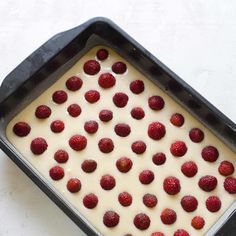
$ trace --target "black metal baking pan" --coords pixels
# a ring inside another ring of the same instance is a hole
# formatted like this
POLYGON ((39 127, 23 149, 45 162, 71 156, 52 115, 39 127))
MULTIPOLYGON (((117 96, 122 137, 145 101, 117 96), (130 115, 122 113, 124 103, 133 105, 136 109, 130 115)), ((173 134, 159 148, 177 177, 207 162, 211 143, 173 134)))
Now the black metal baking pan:
MULTIPOLYGON (((98 17, 92 19, 77 27, 67 31, 58 34, 50 39, 28 57, 5 78, 0 88, 0 147, 60 208, 88 235, 101 235, 94 227, 81 216, 51 188, 47 184, 20 156, 19 154, 7 139, 5 131, 8 123, 14 116, 52 84, 66 71, 83 55, 91 48, 98 45, 104 45, 110 47, 116 51, 169 95, 173 98, 214 133, 220 139, 235 152, 236 150, 236 125, 229 119, 206 100, 192 88, 127 34, 110 20, 102 17, 98 17)), ((209 231, 206 235, 234 235, 236 231, 236 204, 233 204, 214 226, 209 231)))

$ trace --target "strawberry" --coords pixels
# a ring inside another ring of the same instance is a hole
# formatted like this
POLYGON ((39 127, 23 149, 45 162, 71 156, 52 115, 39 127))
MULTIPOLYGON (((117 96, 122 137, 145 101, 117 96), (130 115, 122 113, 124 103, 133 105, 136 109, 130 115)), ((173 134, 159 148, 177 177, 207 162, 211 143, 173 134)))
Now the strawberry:
POLYGON ((145 113, 143 109, 140 107, 134 107, 131 111, 131 115, 134 119, 139 120, 143 119, 145 117, 145 113))
POLYGON ((98 81, 99 86, 105 89, 107 89, 113 87, 115 85, 116 81, 115 77, 110 73, 104 73, 100 75, 98 81))
POLYGON ((24 137, 28 135, 30 133, 31 129, 30 125, 28 123, 24 122, 17 122, 13 127, 13 131, 15 134, 16 135, 20 137, 24 137))
POLYGON ((108 122, 108 121, 112 120, 113 116, 113 112, 109 110, 103 109, 105 110, 101 110, 99 114, 99 116, 100 120, 104 122, 108 122))
POLYGON ((52 122, 50 126, 52 132, 57 133, 59 133, 63 131, 65 127, 64 122, 60 120, 56 120, 52 122))
POLYGON ((221 200, 216 196, 211 196, 209 197, 208 197, 206 201, 206 205, 207 209, 211 212, 216 212, 220 210, 221 206, 221 200))
POLYGON ((68 80, 67 78, 66 85, 67 89, 71 91, 75 91, 79 90, 82 86, 83 82, 80 78, 76 76, 74 76, 70 77, 68 80))
POLYGON ((113 151, 114 147, 113 141, 109 138, 104 138, 100 139, 100 140, 98 144, 98 146, 101 152, 105 153, 109 153, 113 151))
POLYGON ((208 162, 214 162, 218 159, 219 155, 219 153, 217 149, 218 148, 216 148, 213 146, 207 146, 205 147, 204 147, 201 153, 203 159, 208 162))
POLYGON ((151 221, 148 215, 147 215, 143 213, 138 213, 140 214, 137 214, 134 218, 133 222, 137 229, 138 228, 140 230, 145 230, 149 228, 151 221))
POLYGON ((183 115, 180 114, 180 113, 176 113, 172 115, 170 119, 170 121, 174 126, 181 127, 184 123, 184 119, 183 115))
POLYGON ((98 59, 98 60, 102 61, 108 58, 109 54, 107 49, 101 48, 103 49, 99 49, 96 54, 96 55, 98 59))
POLYGON ((192 142, 198 143, 201 142, 204 138, 204 134, 202 130, 198 128, 194 128, 189 131, 189 136, 192 142))
POLYGON ((97 167, 97 162, 93 160, 89 159, 86 160, 85 159, 81 165, 82 170, 87 173, 91 173, 95 171, 97 167))
POLYGON ((109 228, 111 228, 117 226, 119 222, 120 217, 116 212, 112 211, 107 211, 104 215, 103 217, 103 221, 104 225, 108 227, 109 228))
POLYGON ((165 178, 163 182, 163 188, 167 194, 172 195, 174 195, 180 192, 181 188, 180 182, 178 178, 172 176, 168 176, 170 177, 165 178))
POLYGON ((91 103, 92 104, 97 102, 100 98, 100 93, 98 91, 94 90, 90 90, 86 92, 84 96, 87 102, 91 103))
POLYGON ((142 184, 146 185, 151 183, 154 179, 155 178, 154 173, 150 170, 146 170, 142 171, 139 175, 139 179, 142 184))
POLYGON ((148 129, 148 136, 154 140, 159 140, 163 138, 165 136, 166 132, 165 126, 162 123, 158 122, 151 122, 153 123, 149 124, 148 129))
POLYGON ((71 104, 67 109, 68 112, 70 116, 74 117, 78 117, 81 113, 81 107, 77 104, 71 104))
POLYGON ((132 151, 137 154, 141 154, 145 152, 146 150, 146 145, 143 141, 139 140, 134 142, 133 142, 131 146, 132 151))
POLYGON ((91 209, 95 208, 97 206, 98 202, 98 198, 95 194, 91 193, 86 195, 85 196, 83 199, 83 204, 86 208, 91 209))
POLYGON ((205 223, 205 221, 203 217, 199 216, 195 216, 195 218, 194 216, 191 222, 192 227, 198 230, 202 229, 204 227, 205 223))
POLYGON ((152 158, 153 163, 156 165, 163 165, 166 161, 166 155, 164 153, 160 152, 155 154, 154 154, 152 158))
POLYGON ((62 90, 57 90, 59 91, 55 91, 52 96, 53 101, 58 104, 61 104, 67 101, 68 97, 68 96, 66 92, 62 90))
POLYGON ((156 206, 158 201, 156 196, 153 194, 145 194, 143 197, 143 201, 144 205, 150 208, 152 208, 156 206))
POLYGON ((190 236, 188 232, 186 230, 182 229, 177 229, 179 230, 175 231, 173 236, 190 236))
POLYGON ((227 192, 231 194, 236 194, 236 178, 231 177, 227 177, 224 182, 224 187, 227 192))
POLYGON ((121 92, 117 92, 113 97, 113 102, 117 107, 122 108, 126 106, 128 102, 129 98, 126 94, 121 92))
POLYGON ((201 189, 207 192, 213 191, 216 188, 217 184, 217 178, 213 176, 209 175, 208 175, 201 177, 199 180, 198 184, 201 189))
POLYGON ((46 105, 41 105, 37 107, 35 111, 35 116, 39 119, 45 119, 49 117, 50 117, 51 113, 51 108, 46 105))
POLYGON ((68 191, 72 193, 76 193, 80 191, 81 187, 81 183, 79 179, 75 178, 70 178, 72 179, 69 179, 67 183, 67 187, 68 191))
POLYGON ((120 123, 114 126, 116 127, 114 129, 116 134, 121 137, 125 137, 129 135, 131 131, 131 129, 129 125, 128 124, 120 123))
POLYGON ((69 140, 69 144, 72 149, 76 151, 80 151, 86 148, 87 144, 87 138, 85 136, 81 135, 76 135, 72 136, 69 140))
POLYGON ((97 74, 100 70, 101 68, 99 62, 98 62, 95 60, 87 60, 89 61, 85 62, 83 68, 85 73, 89 75, 93 75, 97 74))
POLYGON ((165 104, 165 103, 162 97, 160 96, 151 96, 148 100, 148 104, 151 109, 154 110, 158 111, 163 109, 165 104))
POLYGON ((170 148, 170 152, 171 152, 173 156, 177 157, 181 157, 185 155, 187 151, 187 147, 186 144, 182 141, 177 141, 173 143, 172 143, 170 148))
POLYGON ((85 122, 84 127, 84 129, 87 133, 92 134, 96 133, 98 129, 98 123, 95 121, 94 120, 90 120, 90 121, 85 122))
POLYGON ((112 71, 117 74, 122 74, 126 72, 127 68, 126 64, 123 62, 120 61, 115 63, 112 65, 112 71))
POLYGON ((231 162, 227 161, 222 161, 219 166, 218 169, 219 173, 224 176, 228 176, 233 174, 234 172, 234 166, 231 162))
POLYGON ((49 172, 50 177, 54 180, 57 181, 63 178, 64 176, 64 169, 62 167, 58 166, 55 166, 51 168, 49 172))
POLYGON ((32 153, 36 154, 34 155, 39 155, 45 152, 48 146, 48 145, 45 139, 40 137, 37 137, 39 138, 34 138, 36 139, 32 140, 30 148, 31 148, 32 153))
POLYGON ((196 198, 193 196, 187 195, 189 196, 184 196, 181 200, 181 205, 183 209, 187 212, 192 212, 196 210, 198 206, 198 202, 196 198))
POLYGON ((103 175, 101 179, 100 178, 100 183, 101 187, 105 190, 110 190, 114 188, 116 184, 116 181, 114 177, 110 175, 103 175))
POLYGON ((118 195, 118 200, 121 205, 125 207, 130 206, 132 203, 132 196, 127 192, 123 192, 118 195))
POLYGON ((69 154, 65 151, 60 149, 61 150, 56 151, 54 155, 54 159, 59 163, 65 163, 67 162, 69 158, 69 154))
POLYGON ((143 92, 144 90, 144 82, 141 80, 135 80, 131 82, 130 85, 130 90, 135 94, 139 94, 143 92))
POLYGON ((162 222, 164 222, 162 223, 166 225, 170 225, 174 223, 175 223, 175 222, 177 218, 177 216, 175 211, 169 208, 167 208, 163 210, 160 217, 162 222))
POLYGON ((195 176, 198 171, 198 168, 195 162, 191 161, 187 161, 189 162, 185 162, 181 167, 181 170, 183 174, 187 177, 191 177, 195 176))
POLYGON ((126 157, 122 157, 118 159, 116 163, 117 168, 120 172, 125 173, 126 173, 131 169, 133 164, 131 160, 132 159, 130 159, 126 157))

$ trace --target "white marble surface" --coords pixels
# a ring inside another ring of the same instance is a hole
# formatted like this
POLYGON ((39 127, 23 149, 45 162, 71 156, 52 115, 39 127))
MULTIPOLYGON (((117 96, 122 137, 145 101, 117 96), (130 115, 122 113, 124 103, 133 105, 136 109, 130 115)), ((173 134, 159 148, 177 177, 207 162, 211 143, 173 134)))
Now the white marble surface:
MULTIPOLYGON (((9 0, 0 2, 0 83, 9 72, 27 56, 49 38, 55 34, 78 25, 95 16, 104 16, 113 20, 139 42, 204 96, 231 119, 236 122, 236 16, 236 1, 232 0, 196 0, 181 0, 177 1, 165 0, 151 0, 147 1, 131 0, 99 0, 95 1, 77 0, 9 0)), ((79 229, 21 172, 9 159, 0 149, 0 236, 10 235, 39 236, 52 236, 57 235, 64 236, 83 235, 79 229)))

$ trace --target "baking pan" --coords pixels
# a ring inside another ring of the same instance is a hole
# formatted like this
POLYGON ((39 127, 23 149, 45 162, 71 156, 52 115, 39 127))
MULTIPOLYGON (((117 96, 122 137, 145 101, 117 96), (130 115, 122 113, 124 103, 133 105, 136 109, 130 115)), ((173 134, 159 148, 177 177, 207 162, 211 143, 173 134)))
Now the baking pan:
MULTIPOLYGON (((6 137, 6 128, 10 120, 20 111, 51 85, 74 64, 83 55, 91 48, 98 45, 104 45, 111 48, 122 56, 148 78, 149 78, 159 87, 180 104, 210 130, 230 148, 235 152, 236 150, 236 125, 169 69, 109 19, 99 17, 94 18, 75 28, 58 34, 50 39, 27 58, 8 75, 4 80, 0 88, 0 147, 67 215, 88 235, 102 235, 67 202, 48 185, 45 180, 38 175, 37 171, 33 170, 24 160, 17 151, 11 144, 6 137)), ((234 203, 208 232, 207 235, 234 235, 236 231, 236 203, 234 203)))

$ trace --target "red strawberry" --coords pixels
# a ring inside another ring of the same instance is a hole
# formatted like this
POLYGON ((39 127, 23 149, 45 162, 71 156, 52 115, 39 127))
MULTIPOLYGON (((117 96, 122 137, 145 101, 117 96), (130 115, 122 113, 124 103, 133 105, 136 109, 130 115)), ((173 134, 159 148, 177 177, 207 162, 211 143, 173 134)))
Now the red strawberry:
POLYGON ((104 138, 100 139, 100 140, 98 144, 100 151, 104 153, 109 153, 113 151, 114 147, 113 141, 109 138, 104 138))
POLYGON ((177 157, 181 157, 185 155, 187 151, 187 147, 186 144, 182 141, 177 141, 173 143, 172 143, 170 148, 170 152, 171 152, 173 156, 177 157))
POLYGON ((227 161, 222 161, 220 164, 220 166, 218 168, 219 173, 224 176, 232 175, 234 172, 234 166, 231 162, 227 161))
POLYGON ((92 104, 96 102, 100 99, 100 93, 98 91, 94 90, 90 90, 86 92, 84 96, 87 101, 88 102, 92 104))
POLYGON ((185 162, 181 167, 181 170, 184 175, 188 177, 192 177, 195 176, 198 171, 198 168, 195 162, 191 161, 187 161, 189 162, 185 162))
POLYGON ((181 127, 184 123, 184 119, 183 115, 179 114, 180 113, 176 113, 172 115, 170 119, 170 121, 174 126, 181 127))
POLYGON ((113 87, 115 85, 116 81, 115 77, 110 73, 105 73, 101 74, 98 80, 98 84, 101 85, 99 86, 105 89, 113 87))
POLYGON ((54 159, 59 163, 65 163, 67 162, 69 158, 69 154, 65 151, 60 149, 61 150, 56 151, 54 155, 54 159))
POLYGON ((135 119, 140 120, 144 118, 145 117, 145 113, 143 109, 140 107, 134 107, 131 111, 131 116, 135 119))
POLYGON ((54 180, 56 181, 62 179, 64 176, 64 169, 62 167, 58 166, 55 166, 51 168, 49 172, 50 177, 54 180))
POLYGON ((100 178, 100 183, 101 187, 105 190, 110 190, 114 188, 116 184, 115 178, 113 176, 109 175, 103 175, 101 179, 100 178))
POLYGON ((162 123, 158 122, 151 122, 153 123, 149 124, 148 129, 148 136, 153 139, 155 140, 159 140, 163 138, 165 136, 166 132, 165 126, 162 123))
POLYGON ((198 184, 201 189, 207 192, 209 192, 215 189, 217 185, 217 178, 213 176, 209 175, 208 175, 201 177, 199 180, 198 184))
POLYGON ((137 154, 141 154, 145 152, 146 150, 146 144, 142 141, 138 140, 140 141, 136 141, 132 143, 131 148, 133 152, 137 154))
POLYGON ((69 140, 69 144, 72 149, 76 151, 80 151, 86 148, 87 144, 87 140, 85 136, 81 135, 76 135, 72 136, 69 140))
POLYGON ((148 103, 149 107, 153 110, 162 110, 164 107, 165 103, 162 97, 160 96, 153 96, 148 99, 148 103))
POLYGON ((89 194, 87 194, 83 199, 83 203, 86 208, 91 209, 92 209, 96 207, 98 203, 98 198, 95 194, 91 193, 89 194))
POLYGON ((91 173, 95 171, 97 167, 97 162, 93 160, 89 159, 86 160, 85 159, 81 165, 82 170, 87 173, 91 173))
POLYGON ((98 123, 95 121, 92 120, 90 121, 85 122, 84 127, 85 131, 90 134, 93 134, 97 132, 98 128, 98 123))
POLYGON ((202 130, 198 128, 194 128, 189 131, 189 136, 192 141, 196 143, 197 143, 201 142, 204 138, 204 134, 202 130))
POLYGON ((182 229, 178 229, 177 232, 176 230, 173 236, 190 236, 188 232, 186 230, 182 229))
POLYGON ((28 135, 30 133, 31 129, 30 125, 28 123, 24 122, 17 122, 13 127, 13 131, 16 135, 20 137, 24 137, 28 135))
POLYGON ((79 90, 82 86, 83 82, 80 78, 76 76, 73 76, 69 78, 66 82, 66 86, 68 90, 75 91, 79 90))
POLYGON ((126 64, 120 61, 115 63, 112 65, 112 71, 117 74, 122 74, 126 72, 127 68, 126 64))
POLYGON ((206 201, 206 205, 207 209, 211 212, 216 212, 220 210, 221 206, 221 200, 216 196, 211 196, 209 197, 208 197, 206 201))
POLYGON ((71 178, 67 183, 67 187, 68 191, 72 193, 76 193, 80 191, 81 187, 81 183, 79 179, 75 178, 71 178))
POLYGON ((77 104, 71 104, 67 109, 68 112, 70 116, 74 117, 78 117, 81 113, 81 107, 77 104))
POLYGON ((55 91, 52 96, 53 101, 58 104, 61 104, 67 101, 68 97, 68 96, 66 92, 62 90, 57 90, 59 91, 55 91))
POLYGON ((110 121, 113 117, 113 112, 109 110, 101 110, 99 114, 99 117, 101 121, 106 122, 110 121))
POLYGON ((108 211, 104 214, 103 218, 103 222, 105 226, 110 227, 108 228, 115 227, 117 224, 118 226, 120 216, 117 213, 113 211, 108 211))
POLYGON ((205 220, 200 216, 196 216, 192 219, 191 223, 192 227, 198 230, 202 229, 203 228, 205 224, 205 220))
POLYGON ((183 209, 187 212, 192 212, 196 210, 198 206, 198 202, 196 198, 193 196, 187 195, 189 196, 184 196, 181 200, 181 205, 183 209))
POLYGON ((60 120, 56 120, 52 122, 50 126, 50 127, 52 131, 52 132, 57 133, 59 133, 63 131, 65 127, 64 122, 60 120))
POLYGON ((156 206, 158 201, 156 196, 153 194, 145 194, 143 197, 143 201, 144 205, 150 208, 152 208, 156 206))
POLYGON ((50 107, 49 107, 45 105, 41 105, 37 107, 35 111, 35 116, 40 119, 44 119, 48 118, 51 114, 51 110, 50 107))
POLYGON ((118 200, 121 205, 125 207, 128 206, 130 206, 132 203, 132 196, 127 192, 123 192, 118 195, 118 200))
POLYGON ((129 135, 131 131, 130 126, 128 124, 120 123, 116 125, 114 129, 116 134, 121 137, 125 137, 129 135))
POLYGON ((163 188, 167 194, 172 195, 174 195, 180 192, 181 188, 180 182, 178 178, 172 176, 168 176, 170 177, 165 178, 163 182, 163 188))
POLYGON ((129 98, 126 94, 121 92, 117 92, 113 97, 113 101, 116 106, 120 108, 122 108, 126 106, 128 102, 129 98))
POLYGON ((140 214, 137 214, 134 218, 133 222, 137 229, 138 228, 140 230, 145 230, 149 228, 151 221, 148 215, 147 215, 143 213, 138 213, 140 214))
POLYGON ((166 155, 164 153, 160 152, 161 153, 157 153, 153 155, 152 160, 155 165, 161 165, 165 163, 166 161, 166 155))
POLYGON ((98 59, 99 60, 103 61, 103 60, 107 59, 109 54, 108 52, 109 51, 103 48, 101 49, 99 49, 96 54, 96 55, 98 59))
POLYGON ((154 232, 150 235, 153 236, 166 236, 161 232, 154 232))
POLYGON ((37 138, 33 139, 35 140, 32 140, 30 148, 31 148, 32 153, 36 154, 34 155, 39 155, 46 151, 46 150, 48 146, 48 145, 45 139, 40 137, 37 138))
POLYGON ((135 94, 139 94, 143 92, 144 90, 144 82, 141 80, 135 80, 131 82, 130 85, 130 90, 135 94))
POLYGON ((236 178, 231 177, 227 177, 224 182, 224 187, 227 192, 231 194, 236 194, 236 178))
POLYGON ((176 212, 174 210, 167 208, 163 210, 160 217, 162 222, 163 222, 163 224, 169 225, 174 223, 176 221, 177 217, 176 212))
POLYGON ((142 171, 139 175, 139 179, 141 183, 146 185, 151 183, 154 179, 155 178, 154 173, 150 170, 146 170, 142 171))
POLYGON ((218 159, 219 155, 219 153, 217 149, 218 148, 216 148, 213 146, 207 146, 204 148, 203 149, 201 153, 202 157, 205 161, 211 162, 215 162, 218 159))
POLYGON ((130 159, 126 157, 121 157, 121 158, 117 160, 116 165, 118 170, 123 173, 127 173, 132 167, 133 163, 132 163, 131 159, 130 159))
POLYGON ((95 60, 89 60, 86 62, 85 63, 83 67, 85 73, 90 75, 94 75, 98 73, 99 72, 101 68, 99 62, 98 62, 95 60))

